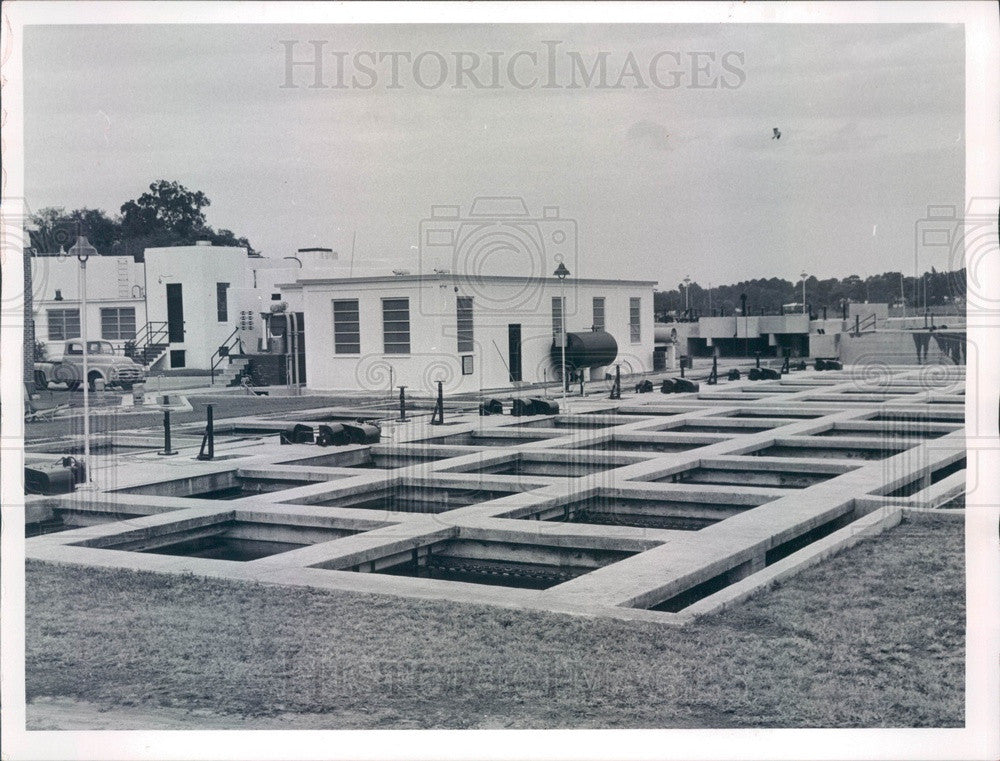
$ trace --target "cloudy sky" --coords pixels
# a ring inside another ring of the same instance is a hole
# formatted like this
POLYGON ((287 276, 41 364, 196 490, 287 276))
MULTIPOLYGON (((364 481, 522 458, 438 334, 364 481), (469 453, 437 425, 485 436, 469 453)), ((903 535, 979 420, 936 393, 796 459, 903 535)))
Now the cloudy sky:
POLYGON ((356 232, 358 262, 415 266, 419 226, 434 204, 459 204, 464 214, 476 196, 521 196, 534 215, 551 205, 577 224, 577 275, 652 278, 670 288, 687 274, 702 284, 776 275, 794 280, 803 269, 822 277, 913 269, 914 226, 930 205, 964 205, 964 46, 960 25, 504 26, 98 26, 29 27, 25 40, 25 195, 32 210, 53 206, 117 209, 160 177, 209 195, 208 223, 246 236, 268 256, 285 256, 301 246, 328 245, 348 256, 356 232), (312 59, 311 40, 322 41, 322 88, 314 88, 314 68, 296 67, 286 85, 286 40, 298 61, 312 59), (455 52, 474 54, 479 87, 457 73, 455 52), (606 52, 606 87, 597 74, 587 87, 574 61, 591 67, 606 52), (394 52, 423 57, 419 72, 404 58, 374 57, 394 52), (549 76, 547 54, 554 48, 556 72, 549 76), (390 79, 392 59, 400 62, 397 83, 390 79), (339 59, 347 87, 337 88, 339 59), (494 61, 500 86, 490 87, 494 61))

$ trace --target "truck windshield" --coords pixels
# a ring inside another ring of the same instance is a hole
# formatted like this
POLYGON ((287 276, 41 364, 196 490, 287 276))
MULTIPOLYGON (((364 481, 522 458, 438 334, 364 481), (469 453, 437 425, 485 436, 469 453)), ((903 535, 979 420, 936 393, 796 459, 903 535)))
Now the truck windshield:
POLYGON ((88 341, 88 355, 114 355, 113 345, 106 341, 88 341))

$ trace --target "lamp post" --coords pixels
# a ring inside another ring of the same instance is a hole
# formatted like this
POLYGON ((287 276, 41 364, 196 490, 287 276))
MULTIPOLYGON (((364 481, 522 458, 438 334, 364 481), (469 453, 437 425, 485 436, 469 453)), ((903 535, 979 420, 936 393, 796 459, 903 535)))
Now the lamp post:
POLYGON ((90 431, 89 408, 89 369, 88 356, 89 352, 87 322, 87 261, 91 255, 97 255, 97 251, 89 242, 86 236, 78 236, 76 242, 70 249, 69 253, 76 256, 80 262, 81 270, 81 319, 81 341, 83 345, 83 375, 84 413, 84 461, 85 483, 77 487, 88 489, 93 488, 90 463, 90 431))
POLYGON ((800 276, 802 279, 802 313, 805 314, 806 312, 806 279, 808 275, 804 270, 800 276))
POLYGON ((691 281, 690 276, 685 276, 683 281, 685 288, 685 311, 688 311, 690 307, 689 304, 689 289, 691 281))
POLYGON ((565 297, 565 279, 570 273, 562 261, 553 274, 560 280, 560 310, 561 344, 561 394, 563 409, 565 413, 567 380, 566 375, 566 332, 565 297))

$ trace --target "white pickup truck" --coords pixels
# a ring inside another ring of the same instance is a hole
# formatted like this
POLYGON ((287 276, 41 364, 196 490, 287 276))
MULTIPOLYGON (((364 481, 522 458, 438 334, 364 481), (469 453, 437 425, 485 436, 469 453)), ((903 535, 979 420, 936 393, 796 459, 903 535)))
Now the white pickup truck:
MULTIPOLYGON (((115 353, 113 345, 106 340, 87 340, 88 381, 91 390, 96 390, 97 382, 101 381, 106 386, 116 386, 129 391, 134 384, 144 382, 146 375, 144 368, 129 358, 115 353)), ((36 361, 34 365, 35 384, 40 388, 46 388, 49 383, 65 383, 71 391, 81 387, 83 380, 83 341, 79 339, 71 339, 64 342, 61 356, 56 356, 44 361, 36 361)))

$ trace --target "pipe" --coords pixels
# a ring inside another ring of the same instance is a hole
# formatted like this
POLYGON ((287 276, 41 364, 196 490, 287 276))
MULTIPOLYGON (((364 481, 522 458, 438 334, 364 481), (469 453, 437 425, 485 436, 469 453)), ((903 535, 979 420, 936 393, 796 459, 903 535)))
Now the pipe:
MULTIPOLYGON (((163 428, 164 426, 164 449, 157 454, 164 456, 169 455, 177 455, 176 451, 172 450, 171 443, 171 434, 170 409, 164 409, 163 428)), ((169 397, 164 395, 164 402, 165 404, 169 403, 169 397)))

